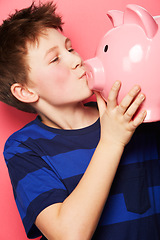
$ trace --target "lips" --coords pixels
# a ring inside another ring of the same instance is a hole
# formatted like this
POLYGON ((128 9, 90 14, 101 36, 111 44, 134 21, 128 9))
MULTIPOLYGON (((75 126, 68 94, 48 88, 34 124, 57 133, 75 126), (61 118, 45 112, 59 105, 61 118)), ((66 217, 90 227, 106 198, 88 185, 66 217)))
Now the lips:
POLYGON ((86 78, 86 72, 84 72, 80 77, 80 79, 84 77, 85 76, 86 78))

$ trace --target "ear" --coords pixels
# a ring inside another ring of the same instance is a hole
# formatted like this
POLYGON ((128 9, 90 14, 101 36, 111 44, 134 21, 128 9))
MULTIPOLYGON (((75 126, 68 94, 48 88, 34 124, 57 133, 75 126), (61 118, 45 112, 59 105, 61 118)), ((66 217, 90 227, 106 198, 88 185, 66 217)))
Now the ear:
POLYGON ((158 30, 158 25, 153 17, 143 8, 137 5, 133 4, 129 4, 128 6, 127 4, 126 10, 124 16, 124 23, 130 24, 134 23, 137 24, 142 27, 146 34, 149 39, 152 39, 154 37, 158 30))
POLYGON ((112 10, 108 11, 107 15, 109 18, 113 26, 113 27, 117 27, 123 24, 123 19, 124 13, 120 11, 116 10, 112 10))
POLYGON ((18 99, 19 101, 27 103, 33 103, 37 101, 38 101, 39 97, 37 93, 34 90, 30 89, 26 86, 19 83, 14 83, 11 87, 11 91, 14 97, 18 99))

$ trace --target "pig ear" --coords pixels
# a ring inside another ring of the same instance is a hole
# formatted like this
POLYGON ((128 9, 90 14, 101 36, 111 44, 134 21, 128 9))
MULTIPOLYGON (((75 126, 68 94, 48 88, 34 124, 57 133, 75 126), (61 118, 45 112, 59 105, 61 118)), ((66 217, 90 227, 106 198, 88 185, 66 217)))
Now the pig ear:
POLYGON ((123 24, 123 17, 124 13, 120 11, 116 10, 110 10, 112 11, 108 11, 107 15, 112 23, 114 27, 117 27, 123 24))
POLYGON ((133 4, 128 4, 126 10, 124 14, 124 23, 133 23, 137 24, 142 27, 146 34, 148 38, 152 39, 155 35, 158 29, 158 25, 152 16, 143 8, 137 5, 133 4))

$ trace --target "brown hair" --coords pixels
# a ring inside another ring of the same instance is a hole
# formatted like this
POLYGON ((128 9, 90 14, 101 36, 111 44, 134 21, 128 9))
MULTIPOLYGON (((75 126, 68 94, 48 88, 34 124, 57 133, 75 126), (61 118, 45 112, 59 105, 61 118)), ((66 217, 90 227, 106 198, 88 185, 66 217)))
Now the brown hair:
POLYGON ((43 32, 45 28, 53 28, 62 30, 62 20, 60 16, 55 13, 56 5, 51 2, 46 3, 41 3, 37 6, 33 3, 30 7, 17 11, 16 9, 15 13, 9 16, 8 19, 4 20, 2 25, 0 27, 0 100, 10 105, 15 107, 20 110, 27 112, 36 112, 30 104, 21 102, 13 96, 10 89, 13 84, 17 82, 22 84, 27 83, 29 67, 26 60, 27 52, 27 42, 33 43, 38 39, 39 35, 43 32))

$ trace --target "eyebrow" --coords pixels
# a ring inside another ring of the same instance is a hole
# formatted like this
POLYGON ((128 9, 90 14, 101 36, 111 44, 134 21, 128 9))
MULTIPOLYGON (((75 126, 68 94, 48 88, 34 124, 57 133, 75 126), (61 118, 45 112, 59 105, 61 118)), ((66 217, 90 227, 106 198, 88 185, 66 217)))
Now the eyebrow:
MULTIPOLYGON (((50 48, 50 50, 49 48, 45 54, 44 58, 46 58, 47 55, 52 52, 59 47, 55 46, 53 47, 50 48)), ((66 38, 65 41, 65 47, 67 43, 72 41, 68 38, 66 38)))

